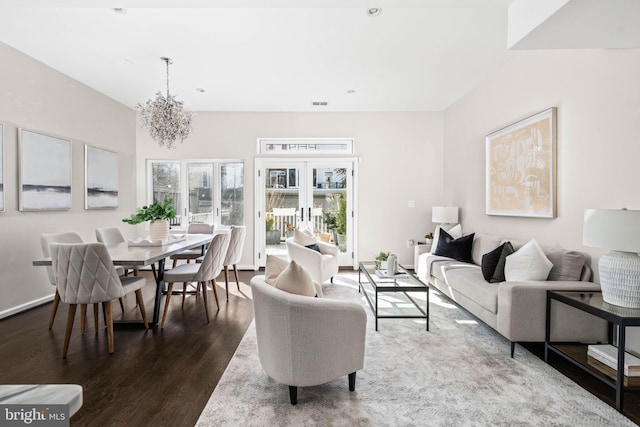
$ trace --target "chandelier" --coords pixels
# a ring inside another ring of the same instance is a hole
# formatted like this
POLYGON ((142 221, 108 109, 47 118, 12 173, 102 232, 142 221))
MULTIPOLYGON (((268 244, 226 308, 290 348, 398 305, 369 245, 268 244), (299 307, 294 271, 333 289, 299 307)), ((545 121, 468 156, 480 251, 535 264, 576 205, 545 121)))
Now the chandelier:
POLYGON ((173 63, 172 59, 165 57, 160 58, 166 63, 167 86, 166 97, 158 90, 155 99, 148 99, 144 105, 139 103, 135 106, 140 111, 141 125, 148 128, 150 136, 162 147, 163 146, 169 149, 175 149, 177 140, 181 143, 189 136, 191 129, 192 112, 184 110, 183 103, 170 94, 169 89, 169 65, 173 63))

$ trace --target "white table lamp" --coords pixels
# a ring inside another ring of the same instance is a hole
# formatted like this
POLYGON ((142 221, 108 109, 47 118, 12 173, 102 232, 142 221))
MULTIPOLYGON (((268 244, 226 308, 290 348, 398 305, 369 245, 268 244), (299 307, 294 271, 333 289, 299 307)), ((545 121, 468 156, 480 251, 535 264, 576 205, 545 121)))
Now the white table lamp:
POLYGON ((437 206, 432 208, 432 222, 436 223, 447 224, 454 224, 458 222, 458 214, 459 208, 455 207, 437 206))
POLYGON ((584 215, 583 244, 589 246, 610 249, 609 253, 600 257, 598 266, 603 297, 604 301, 614 305, 631 308, 640 308, 640 210, 626 210, 586 209, 584 215))

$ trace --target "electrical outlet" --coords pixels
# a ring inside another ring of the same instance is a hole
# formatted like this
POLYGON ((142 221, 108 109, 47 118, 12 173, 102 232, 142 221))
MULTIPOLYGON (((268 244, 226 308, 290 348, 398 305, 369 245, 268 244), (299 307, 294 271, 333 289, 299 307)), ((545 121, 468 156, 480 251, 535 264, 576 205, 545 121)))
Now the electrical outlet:
POLYGON ((414 247, 415 245, 415 241, 413 239, 409 239, 408 241, 407 239, 407 247, 410 248, 414 247))

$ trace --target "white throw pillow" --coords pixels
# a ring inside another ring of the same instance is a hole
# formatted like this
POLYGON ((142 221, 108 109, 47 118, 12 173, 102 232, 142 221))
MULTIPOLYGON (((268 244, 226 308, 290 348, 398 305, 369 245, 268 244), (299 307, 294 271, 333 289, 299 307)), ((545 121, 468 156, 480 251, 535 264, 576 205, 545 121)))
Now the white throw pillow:
POLYGON ((267 255, 265 267, 265 282, 275 287, 275 283, 280 274, 287 268, 289 264, 288 260, 283 259, 276 256, 271 255, 267 255))
POLYGON ((306 246, 312 245, 317 243, 317 239, 311 232, 307 230, 303 231, 304 230, 294 229, 294 242, 298 243, 299 245, 306 246))
MULTIPOLYGON (((462 232, 461 225, 457 224, 447 230, 445 226, 445 230, 455 239, 462 237, 462 232)), ((440 230, 442 228, 439 224, 434 231, 434 236, 431 248, 431 252, 433 253, 436 251, 439 238, 440 230)))
POLYGON ((306 269, 294 261, 291 261, 286 269, 285 268, 276 280, 275 287, 281 290, 294 294, 315 297, 316 295, 316 290, 312 278, 306 269))
POLYGON ((537 280, 542 281, 546 280, 553 265, 545 255, 542 249, 534 238, 518 250, 506 258, 505 271, 505 277, 506 281, 533 281, 537 280))

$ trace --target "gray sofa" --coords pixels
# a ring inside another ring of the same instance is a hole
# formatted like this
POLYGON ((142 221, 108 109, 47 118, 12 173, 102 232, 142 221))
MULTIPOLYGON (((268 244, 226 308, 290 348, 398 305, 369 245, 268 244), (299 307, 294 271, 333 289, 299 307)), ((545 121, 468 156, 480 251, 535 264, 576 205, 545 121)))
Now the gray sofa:
MULTIPOLYGON (((501 334, 511 342, 511 358, 514 354, 515 344, 519 342, 541 342, 545 341, 546 315, 546 290, 573 290, 600 291, 600 285, 591 282, 592 272, 589 266, 589 258, 581 254, 556 248, 544 248, 545 254, 555 264, 549 278, 560 277, 566 279, 567 263, 576 262, 577 258, 583 267, 576 269, 579 273, 571 280, 521 281, 486 282, 481 271, 482 256, 501 245, 505 241, 510 241, 516 250, 525 243, 493 236, 475 234, 472 247, 473 263, 462 262, 428 253, 420 255, 417 270, 418 278, 436 288, 453 301, 501 334)), ((554 320, 550 338, 554 341, 573 341, 590 342, 607 341, 607 327, 606 322, 568 306, 554 302, 550 310, 554 320)), ((576 271, 575 264, 571 268, 576 271)))

